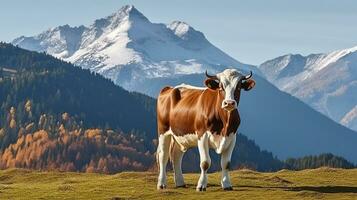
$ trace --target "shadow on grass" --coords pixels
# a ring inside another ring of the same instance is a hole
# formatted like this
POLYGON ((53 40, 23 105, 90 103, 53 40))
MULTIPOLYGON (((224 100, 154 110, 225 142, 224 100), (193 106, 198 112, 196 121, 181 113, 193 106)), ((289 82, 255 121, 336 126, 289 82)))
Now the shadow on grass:
POLYGON ((268 189, 280 189, 288 191, 298 191, 296 192, 305 191, 309 191, 321 193, 357 193, 357 187, 343 186, 299 186, 277 187, 273 187, 253 186, 248 186, 244 185, 246 186, 239 186, 237 187, 244 188, 249 188, 268 189))
POLYGON ((357 193, 357 187, 343 186, 302 186, 300 187, 288 187, 287 190, 294 191, 312 191, 322 193, 357 193))

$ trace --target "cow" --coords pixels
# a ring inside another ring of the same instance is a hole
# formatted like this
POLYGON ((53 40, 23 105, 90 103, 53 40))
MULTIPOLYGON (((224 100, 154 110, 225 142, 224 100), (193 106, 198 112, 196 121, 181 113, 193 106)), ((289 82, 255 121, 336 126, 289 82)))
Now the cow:
POLYGON ((227 69, 222 72, 215 75, 209 75, 206 70, 206 79, 204 83, 206 87, 197 87, 184 84, 174 87, 164 87, 157 98, 157 105, 158 145, 156 155, 159 169, 159 173, 157 187, 158 190, 166 188, 167 184, 166 175, 166 167, 169 157, 172 162, 174 174, 174 179, 176 187, 186 187, 181 166, 183 155, 189 148, 198 147, 200 159, 200 164, 201 174, 196 187, 196 191, 205 191, 207 187, 207 171, 212 163, 209 154, 209 148, 214 149, 216 153, 221 155, 221 166, 222 170, 221 187, 225 190, 233 190, 228 173, 232 154, 236 141, 236 134, 240 121, 238 106, 240 98, 241 90, 249 91, 255 86, 255 82, 252 78, 252 72, 248 75, 244 75, 236 69, 227 69))

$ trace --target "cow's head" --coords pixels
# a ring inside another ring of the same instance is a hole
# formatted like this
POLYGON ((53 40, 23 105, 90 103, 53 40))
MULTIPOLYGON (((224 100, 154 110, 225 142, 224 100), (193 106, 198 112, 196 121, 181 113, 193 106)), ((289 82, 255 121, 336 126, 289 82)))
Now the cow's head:
POLYGON ((231 111, 237 108, 239 102, 241 89, 248 91, 255 86, 255 80, 251 79, 252 75, 251 71, 249 75, 242 75, 238 70, 234 69, 227 69, 222 72, 215 75, 208 75, 206 70, 207 79, 205 80, 205 84, 209 89, 214 90, 219 90, 220 93, 224 98, 222 102, 221 107, 227 111, 231 111))

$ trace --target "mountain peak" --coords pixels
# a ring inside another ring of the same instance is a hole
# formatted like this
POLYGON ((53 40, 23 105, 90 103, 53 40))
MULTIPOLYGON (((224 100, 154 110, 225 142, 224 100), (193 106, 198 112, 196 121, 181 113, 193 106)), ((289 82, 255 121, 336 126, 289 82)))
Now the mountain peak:
POLYGON ((136 22, 149 22, 149 20, 139 11, 133 6, 131 5, 127 5, 120 8, 120 9, 108 16, 94 21, 94 24, 91 25, 92 29, 93 27, 98 30, 102 30, 107 29, 112 30, 120 26, 124 23, 131 22, 129 23, 136 22))
POLYGON ((112 15, 111 17, 119 18, 121 19, 126 17, 130 19, 128 20, 139 19, 148 20, 143 14, 132 5, 125 5, 112 15))
POLYGON ((118 12, 123 12, 127 14, 129 14, 131 12, 140 12, 132 5, 127 5, 123 6, 122 8, 120 8, 118 12))

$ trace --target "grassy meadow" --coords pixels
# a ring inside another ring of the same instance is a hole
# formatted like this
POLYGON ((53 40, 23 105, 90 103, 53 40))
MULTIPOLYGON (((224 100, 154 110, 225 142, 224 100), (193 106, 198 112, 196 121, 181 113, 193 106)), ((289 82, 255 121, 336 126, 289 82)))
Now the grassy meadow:
POLYGON ((209 174, 209 185, 206 192, 195 192, 195 185, 199 174, 184 174, 188 188, 174 188, 173 178, 172 173, 169 173, 168 189, 161 191, 156 191, 156 183, 157 175, 153 172, 125 172, 112 175, 89 173, 78 173, 46 172, 35 171, 20 169, 0 170, 0 199, 116 199, 206 199, 281 199, 357 199, 357 169, 346 170, 344 169, 320 168, 311 170, 295 171, 283 170, 273 173, 262 173, 249 170, 240 170, 231 172, 231 176, 234 189, 233 191, 223 191, 220 187, 220 173, 215 173, 209 174))

